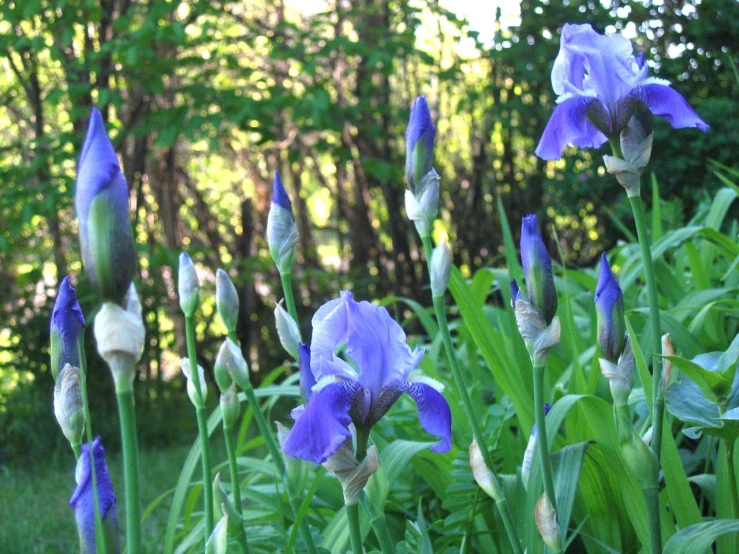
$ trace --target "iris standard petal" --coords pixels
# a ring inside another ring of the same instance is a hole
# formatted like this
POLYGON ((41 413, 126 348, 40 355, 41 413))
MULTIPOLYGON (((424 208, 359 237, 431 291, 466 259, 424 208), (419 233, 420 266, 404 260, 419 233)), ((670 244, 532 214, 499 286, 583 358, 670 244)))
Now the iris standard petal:
POLYGON ((349 412, 357 392, 360 388, 358 384, 350 381, 339 381, 327 385, 312 394, 311 399, 288 434, 282 446, 284 452, 289 455, 319 464, 324 462, 333 455, 345 440, 351 437, 349 427, 351 420, 349 412))
POLYGON ((451 413, 448 403, 442 394, 431 385, 417 381, 398 383, 397 388, 413 398, 418 407, 419 420, 424 430, 433 435, 440 437, 439 442, 430 449, 434 453, 447 453, 451 448, 451 413))
POLYGON ((559 160, 567 144, 577 141, 581 143, 587 140, 591 141, 593 146, 599 146, 607 140, 605 136, 599 132, 594 135, 592 131, 593 125, 588 121, 587 114, 589 107, 598 99, 588 96, 575 96, 558 104, 547 124, 535 152, 538 157, 547 160, 559 160))
POLYGON ((631 95, 643 103, 654 115, 663 117, 675 128, 686 128, 695 127, 705 132, 710 127, 698 116, 682 95, 670 87, 662 84, 647 84, 633 88, 631 95))

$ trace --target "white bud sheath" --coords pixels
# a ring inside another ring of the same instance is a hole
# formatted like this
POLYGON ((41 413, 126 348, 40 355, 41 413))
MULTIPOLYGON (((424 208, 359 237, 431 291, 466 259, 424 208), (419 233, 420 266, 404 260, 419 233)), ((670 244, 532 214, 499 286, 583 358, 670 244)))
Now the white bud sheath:
POLYGON ((599 362, 602 374, 609 380, 609 384, 615 406, 626 406, 632 389, 634 376, 634 357, 631 345, 630 337, 627 336, 623 352, 619 357, 617 365, 600 357, 599 362))
POLYGON ((271 205, 268 215, 266 234, 270 253, 280 273, 290 273, 294 264, 296 255, 295 250, 299 237, 297 227, 292 212, 273 202, 271 205))
POLYGON ((125 309, 117 304, 110 302, 104 303, 100 311, 96 316, 94 322, 94 332, 99 353, 109 366, 113 374, 117 390, 119 385, 124 387, 132 383, 135 373, 135 365, 142 355, 145 338, 145 328, 142 320, 141 307, 134 285, 132 283, 126 296, 127 305, 125 309))
POLYGON ((475 480, 482 490, 497 502, 502 499, 502 492, 496 477, 489 469, 486 465, 478 444, 475 438, 469 448, 470 464, 475 480))
POLYGON ((178 283, 178 290, 180 306, 185 316, 192 317, 199 303, 199 297, 200 285, 196 269, 191 259, 184 251, 180 256, 179 262, 178 283))
POLYGON ((191 372, 191 366, 189 358, 181 358, 180 363, 181 368, 187 380, 187 392, 193 404, 196 408, 204 408, 206 397, 207 399, 207 385, 205 379, 204 370, 201 365, 197 365, 198 377, 200 388, 200 396, 193 380, 191 372))
POLYGON ((447 288, 449 280, 451 268, 451 252, 447 242, 443 239, 435 248, 432 255, 430 267, 430 278, 432 294, 434 297, 443 295, 447 288))
POLYGON ((561 534, 557 520, 557 515, 555 510, 546 494, 544 492, 535 506, 535 522, 544 542, 556 552, 561 552, 561 534))
POLYGON ((413 221, 421 237, 429 237, 438 212, 439 188, 439 175, 432 169, 421 181, 416 187, 415 194, 407 189, 405 193, 405 205, 408 218, 413 221))
POLYGON ((80 369, 67 363, 57 377, 54 390, 54 409, 55 415, 64 435, 71 444, 81 444, 85 423, 85 415, 83 406, 80 369))
POLYGON ((670 384, 673 373, 673 364, 667 357, 675 355, 675 350, 671 340, 670 334, 668 333, 662 336, 661 342, 662 348, 662 356, 664 356, 663 363, 661 387, 662 387, 662 392, 665 393, 670 384))
POLYGON ((376 446, 372 446, 368 449, 366 457, 360 462, 356 458, 351 446, 351 441, 346 441, 327 461, 322 464, 327 471, 334 473, 341 483, 343 488, 345 504, 358 504, 361 494, 369 479, 379 468, 379 461, 376 446))
POLYGON ((276 305, 274 314, 275 314, 276 327, 280 342, 284 349, 296 360, 298 359, 298 346, 300 342, 300 334, 297 324, 290 314, 285 310, 280 302, 276 305))
POLYGON ((249 382, 249 374, 246 361, 243 356, 239 347, 229 339, 225 340, 226 345, 222 346, 223 354, 222 360, 234 381, 244 390, 251 386, 249 382))
POLYGON ((529 438, 522 462, 522 478, 523 484, 525 489, 527 489, 530 470, 532 463, 537 441, 537 437, 536 434, 531 434, 529 438))

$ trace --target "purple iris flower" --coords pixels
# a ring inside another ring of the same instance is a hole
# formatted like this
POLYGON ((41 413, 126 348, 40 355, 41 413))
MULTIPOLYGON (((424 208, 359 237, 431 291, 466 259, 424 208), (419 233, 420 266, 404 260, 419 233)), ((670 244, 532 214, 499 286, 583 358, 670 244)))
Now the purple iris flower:
POLYGON ((308 397, 307 405, 292 411, 296 422, 283 443, 283 450, 289 455, 321 464, 334 454, 341 444, 352 436, 349 425, 368 431, 390 408, 403 392, 409 394, 418 406, 420 423, 426 431, 442 438, 430 451, 443 453, 451 449, 451 415, 449 405, 441 393, 442 385, 426 377, 409 378, 410 372, 417 367, 423 356, 423 350, 411 350, 402 327, 391 318, 387 310, 366 301, 357 303, 350 292, 342 291, 340 298, 325 303, 312 318, 313 336, 308 358, 308 350, 305 346, 300 350, 301 372, 301 386, 308 397))
POLYGON ((616 363, 624 348, 626 335, 623 294, 617 280, 610 267, 605 252, 601 256, 600 270, 594 299, 597 315, 597 337, 603 356, 611 362, 616 363))
POLYGON ((411 191, 415 192, 415 188, 421 181, 433 168, 433 154, 435 135, 435 129, 425 96, 419 96, 412 105, 409 122, 406 132, 406 178, 411 191))
POLYGON ((561 34, 560 50, 553 67, 551 77, 554 92, 558 95, 557 106, 546 127, 536 151, 537 156, 546 160, 558 160, 568 143, 584 148, 597 148, 608 140, 618 137, 632 116, 637 105, 641 103, 654 115, 664 117, 675 128, 695 127, 703 131, 709 129, 680 94, 670 87, 668 81, 648 77, 648 68, 642 55, 634 57, 631 41, 620 35, 602 35, 594 31, 589 24, 577 25, 565 24, 561 34))
MULTIPOLYGON (((83 554, 91 554, 96 553, 94 499, 92 477, 90 461, 90 443, 82 445, 81 455, 78 461, 75 476, 77 487, 70 500, 70 504, 75 513, 83 554)), ((120 552, 119 541, 119 526, 116 509, 116 499, 105 459, 105 451, 98 436, 92 444, 95 463, 95 470, 100 511, 108 552, 120 552)))
POLYGON ((68 364, 79 368, 79 355, 81 343, 84 337, 85 321, 82 311, 77 300, 75 290, 70 282, 69 276, 66 276, 61 283, 51 316, 50 330, 51 340, 51 371, 55 379, 59 372, 68 364))
POLYGON ((112 144, 106 133, 102 117, 97 108, 92 108, 89 123, 79 162, 75 199, 78 218, 83 265, 94 287, 103 300, 121 304, 133 279, 136 268, 136 255, 129 215, 128 202, 129 191, 125 178, 122 174, 117 156, 112 144))
POLYGON ((551 258, 544 243, 539 231, 536 215, 533 214, 523 217, 520 245, 522 263, 524 271, 529 302, 538 308, 542 313, 547 324, 550 324, 556 312, 558 301, 553 279, 551 258))

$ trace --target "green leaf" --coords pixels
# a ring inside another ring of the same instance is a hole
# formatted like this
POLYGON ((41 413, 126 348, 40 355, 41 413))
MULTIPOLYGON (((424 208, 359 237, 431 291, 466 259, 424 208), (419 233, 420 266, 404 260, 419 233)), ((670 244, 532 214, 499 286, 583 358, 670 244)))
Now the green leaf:
POLYGON ((664 554, 693 554, 706 551, 719 537, 733 533, 739 533, 739 520, 721 519, 723 520, 708 521, 692 525, 676 533, 666 544, 664 550, 664 554))
POLYGON ((666 358, 684 374, 688 378, 698 386, 706 398, 717 404, 725 400, 731 388, 731 382, 718 373, 705 369, 696 363, 678 356, 667 356, 666 358))

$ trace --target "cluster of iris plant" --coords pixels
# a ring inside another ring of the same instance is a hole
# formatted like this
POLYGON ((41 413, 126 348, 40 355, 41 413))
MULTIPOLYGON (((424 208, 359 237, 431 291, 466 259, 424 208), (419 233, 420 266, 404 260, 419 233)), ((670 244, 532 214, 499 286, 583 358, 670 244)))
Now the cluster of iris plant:
MULTIPOLYGON (((208 389, 205 370, 197 362, 194 322, 200 303, 200 283, 195 265, 185 252, 180 257, 178 283, 180 306, 185 318, 187 356, 180 361, 198 426, 204 487, 202 552, 225 553, 230 540, 243 553, 249 552, 241 494, 244 468, 238 465, 232 435, 240 413, 239 388, 243 391, 300 529, 303 550, 318 553, 308 520, 299 518, 302 492, 297 477, 306 462, 323 465, 342 485, 352 553, 364 553, 359 506, 369 511, 372 530, 383 554, 393 554, 396 548, 384 516, 384 499, 368 501, 366 487, 383 460, 372 440, 372 429, 404 392, 417 403, 420 427, 438 439, 430 451, 442 454, 452 450, 452 417, 442 384, 417 372, 425 351, 410 346, 404 331, 385 308, 342 291, 314 312, 310 341, 302 337, 292 285, 298 233, 290 199, 277 173, 265 237, 280 276, 285 303, 274 307, 279 341, 298 366, 302 404, 291 411, 291 426, 269 426, 258 404, 236 333, 239 296, 226 271, 216 272, 216 305, 227 332, 212 370, 218 389, 231 486, 229 495, 213 473, 205 406, 208 389)), ((643 489, 650 531, 649 552, 661 552, 659 497, 660 452, 666 394, 672 414, 726 440, 735 514, 739 516, 733 462, 733 444, 739 427, 723 423, 739 421, 739 394, 735 380, 739 343, 736 339, 727 353, 707 353, 691 361, 678 357, 668 335, 662 338, 651 251, 646 231, 638 180, 651 155, 652 115, 663 116, 675 127, 708 127, 666 81, 650 78, 643 56, 634 56, 630 41, 618 35, 601 36, 588 25, 565 25, 551 78, 558 104, 535 152, 544 159, 560 159, 565 146, 597 147, 609 141, 614 155, 605 157, 606 168, 625 188, 633 208, 649 302, 650 347, 653 375, 650 430, 644 438, 635 430, 628 404, 634 377, 634 355, 625 320, 623 294, 604 252, 594 298, 601 372, 609 382, 622 461, 643 489), (673 363, 690 378, 668 388, 673 363)), ((136 255, 128 211, 128 188, 99 112, 93 109, 79 162, 76 195, 82 262, 102 304, 93 322, 98 351, 112 372, 119 408, 126 488, 126 549, 129 554, 142 552, 133 385, 145 338, 140 305, 135 287, 136 255)), ((86 390, 86 365, 83 343, 85 320, 68 277, 61 282, 51 321, 51 367, 55 380, 54 411, 77 459, 76 488, 70 502, 76 516, 82 552, 121 553, 116 504, 100 438, 93 440, 86 390)), ((568 522, 559 520, 546 416, 552 395, 543 387, 548 355, 561 336, 552 263, 534 214, 522 220, 520 250, 526 285, 511 281, 511 301, 519 331, 530 356, 533 375, 535 424, 520 467, 523 486, 539 500, 530 516, 552 553, 566 550, 568 522), (535 490, 527 481, 532 464, 539 464, 544 489, 535 490)), ((434 309, 451 376, 473 435, 459 438, 469 449, 471 470, 478 484, 493 500, 514 554, 524 549, 480 421, 473 406, 447 323, 445 299, 453 258, 445 240, 433 247, 432 236, 439 209, 439 174, 433 169, 435 129, 425 97, 420 97, 412 104, 406 136, 406 212, 415 226, 425 252, 434 309)))

